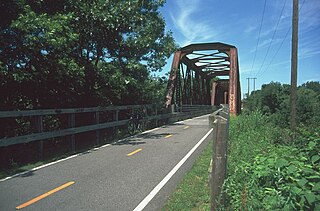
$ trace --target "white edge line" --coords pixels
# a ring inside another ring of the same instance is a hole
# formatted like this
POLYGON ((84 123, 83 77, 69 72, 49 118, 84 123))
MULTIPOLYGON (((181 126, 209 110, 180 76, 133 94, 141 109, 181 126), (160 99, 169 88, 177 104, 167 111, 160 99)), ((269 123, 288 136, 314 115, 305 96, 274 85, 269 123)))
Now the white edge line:
MULTIPOLYGON (((10 179, 24 175, 49 166, 65 161, 79 156, 84 154, 88 152, 90 152, 101 149, 107 147, 111 146, 112 144, 116 144, 126 140, 130 138, 134 137, 137 135, 133 136, 132 136, 121 139, 110 144, 106 144, 99 147, 94 148, 74 155, 68 156, 70 157, 65 158, 55 161, 42 165, 20 173, 15 174, 11 176, 5 177, 7 178, 0 179, 0 182, 3 182, 10 179)), ((140 134, 143 134, 154 131, 160 129, 160 127, 145 131, 142 133, 140 134)))
POLYGON ((211 128, 201 139, 179 162, 162 180, 147 196, 143 199, 133 211, 142 211, 154 197, 163 187, 171 178, 179 169, 185 162, 194 152, 202 143, 210 134, 213 130, 213 128, 211 128))
MULTIPOLYGON (((103 148, 107 147, 113 144, 116 144, 136 136, 136 135, 128 137, 127 137, 114 142, 111 144, 106 144, 99 147, 94 148, 87 151, 83 152, 73 155, 69 156, 70 157, 65 158, 52 162, 36 167, 30 170, 15 174, 11 176, 5 177, 7 178, 0 179, 0 182, 3 182, 10 179, 24 175, 29 173, 46 167, 62 162, 76 157, 85 153, 89 152, 103 148)), ((163 127, 163 126, 142 132, 141 134, 152 132, 159 129, 163 127)), ((192 119, 187 119, 190 120, 195 118, 190 118, 192 119)))

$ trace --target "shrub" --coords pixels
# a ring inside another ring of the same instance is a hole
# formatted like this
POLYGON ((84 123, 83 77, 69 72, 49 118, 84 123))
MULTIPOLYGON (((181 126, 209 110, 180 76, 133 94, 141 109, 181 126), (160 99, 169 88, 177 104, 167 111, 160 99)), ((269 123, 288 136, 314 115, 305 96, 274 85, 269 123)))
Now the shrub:
POLYGON ((252 114, 231 118, 228 163, 228 177, 225 183, 224 188, 227 198, 228 210, 294 210, 298 209, 303 210, 320 210, 320 165, 320 146, 319 129, 314 128, 311 132, 301 127, 299 131, 300 136, 293 142, 287 141, 289 135, 292 140, 292 135, 284 129, 277 127, 271 122, 269 117, 262 115, 261 112, 253 112, 252 114))

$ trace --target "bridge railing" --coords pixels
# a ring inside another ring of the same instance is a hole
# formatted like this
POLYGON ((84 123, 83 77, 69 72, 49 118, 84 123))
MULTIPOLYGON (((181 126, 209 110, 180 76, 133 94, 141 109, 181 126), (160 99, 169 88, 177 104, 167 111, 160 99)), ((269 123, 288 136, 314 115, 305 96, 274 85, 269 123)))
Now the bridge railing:
POLYGON ((135 111, 140 110, 143 114, 143 121, 154 121, 156 127, 159 125, 159 121, 166 119, 172 122, 195 116, 212 112, 216 108, 209 106, 184 106, 179 112, 175 112, 175 108, 167 108, 169 109, 159 108, 154 105, 130 105, 126 106, 116 106, 102 107, 80 108, 56 109, 31 110, 15 111, 0 111, 0 123, 1 128, 0 147, 4 147, 12 145, 29 143, 30 142, 44 140, 49 140, 56 137, 67 136, 70 138, 72 151, 75 151, 75 137, 74 135, 79 133, 96 131, 96 145, 99 145, 100 135, 99 131, 103 129, 110 128, 114 129, 118 127, 127 125, 130 117, 135 111), (22 128, 10 128, 9 123, 22 128))
POLYGON ((205 111, 211 111, 216 110, 221 107, 217 106, 205 105, 180 105, 182 106, 177 106, 176 110, 179 112, 190 112, 203 111, 207 110, 205 111))

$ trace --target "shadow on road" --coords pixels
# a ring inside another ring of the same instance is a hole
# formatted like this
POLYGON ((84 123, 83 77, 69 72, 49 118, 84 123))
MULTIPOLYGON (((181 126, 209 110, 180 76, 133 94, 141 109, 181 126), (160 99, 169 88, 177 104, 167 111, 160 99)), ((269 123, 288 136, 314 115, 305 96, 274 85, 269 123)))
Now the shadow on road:
POLYGON ((118 146, 121 145, 139 145, 144 144, 147 142, 136 140, 138 139, 125 139, 125 140, 111 144, 114 145, 116 146, 117 144, 118 146))
POLYGON ((168 135, 173 134, 171 133, 162 133, 158 134, 154 133, 147 133, 143 134, 139 134, 137 137, 137 138, 142 139, 161 139, 168 135))
POLYGON ((33 170, 26 172, 21 175, 21 177, 25 177, 34 176, 35 175, 33 170))
POLYGON ((170 135, 174 135, 174 133, 159 133, 161 134, 153 133, 147 133, 143 134, 139 134, 132 137, 127 138, 121 141, 113 143, 112 145, 141 145, 146 143, 149 141, 164 139, 166 136, 170 135))

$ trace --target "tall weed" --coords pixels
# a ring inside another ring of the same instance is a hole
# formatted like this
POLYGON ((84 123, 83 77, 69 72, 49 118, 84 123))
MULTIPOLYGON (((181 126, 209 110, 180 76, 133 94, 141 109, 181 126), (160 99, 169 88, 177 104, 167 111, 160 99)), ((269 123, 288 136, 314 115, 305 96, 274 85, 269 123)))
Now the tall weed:
POLYGON ((319 167, 320 158, 319 151, 320 139, 318 133, 311 133, 306 130, 299 129, 301 136, 297 142, 291 142, 288 146, 288 138, 291 134, 284 129, 275 126, 269 118, 258 111, 250 114, 231 118, 230 127, 230 135, 228 155, 228 177, 225 183, 224 188, 227 198, 228 210, 294 210, 298 209, 303 210, 315 210, 320 209, 320 200, 319 196, 320 178, 319 167))

